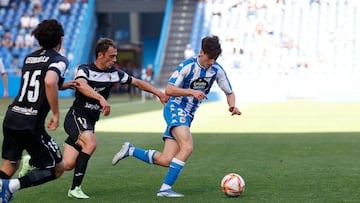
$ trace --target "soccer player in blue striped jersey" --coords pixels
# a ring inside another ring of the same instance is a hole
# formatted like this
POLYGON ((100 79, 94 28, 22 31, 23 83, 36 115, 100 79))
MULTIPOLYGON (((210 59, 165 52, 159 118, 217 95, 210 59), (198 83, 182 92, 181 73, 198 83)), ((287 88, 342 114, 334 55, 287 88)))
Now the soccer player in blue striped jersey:
POLYGON ((172 187, 183 169, 185 163, 192 153, 193 147, 193 139, 190 131, 190 127, 196 111, 209 92, 215 81, 225 94, 231 115, 242 115, 235 103, 236 102, 235 95, 224 69, 216 61, 222 51, 218 36, 207 36, 202 39, 201 49, 199 55, 195 57, 187 59, 179 65, 168 81, 165 91, 170 97, 164 108, 163 112, 164 118, 167 124, 167 127, 163 136, 164 144, 164 148, 163 152, 152 150, 145 150, 134 146, 128 142, 124 143, 119 152, 115 154, 111 164, 116 165, 121 159, 132 156, 145 162, 162 166, 169 167, 167 174, 160 188, 157 193, 157 196, 172 197, 183 197, 184 195, 173 191, 172 187))

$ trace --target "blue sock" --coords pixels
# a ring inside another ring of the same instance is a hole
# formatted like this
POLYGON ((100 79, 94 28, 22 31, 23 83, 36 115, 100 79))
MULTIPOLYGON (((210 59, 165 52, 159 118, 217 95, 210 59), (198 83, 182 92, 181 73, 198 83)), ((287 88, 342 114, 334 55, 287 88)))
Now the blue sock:
POLYGON ((136 147, 134 147, 134 149, 132 153, 132 157, 133 156, 147 163, 152 164, 154 163, 154 156, 156 152, 156 150, 144 150, 140 148, 136 147))
POLYGON ((164 180, 163 184, 165 184, 171 187, 172 187, 173 183, 174 184, 182 170, 185 164, 186 163, 176 158, 173 158, 170 164, 168 172, 164 180))

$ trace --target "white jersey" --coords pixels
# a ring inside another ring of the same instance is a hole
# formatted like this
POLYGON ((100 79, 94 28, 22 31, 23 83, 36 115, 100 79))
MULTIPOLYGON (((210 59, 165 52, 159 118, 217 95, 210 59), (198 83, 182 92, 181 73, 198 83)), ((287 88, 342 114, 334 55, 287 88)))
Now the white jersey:
MULTIPOLYGON (((188 89, 192 89, 201 91, 207 94, 209 93, 211 88, 215 81, 216 81, 221 90, 226 94, 232 94, 232 88, 227 76, 223 68, 216 62, 212 66, 208 68, 202 67, 198 62, 197 56, 186 60, 181 63, 177 68, 168 81, 168 84, 173 85, 180 88, 188 89)), ((183 109, 192 116, 193 116, 196 110, 202 102, 192 96, 179 96, 177 97, 171 96, 168 103, 174 103, 174 102, 178 105, 182 106, 183 109)))

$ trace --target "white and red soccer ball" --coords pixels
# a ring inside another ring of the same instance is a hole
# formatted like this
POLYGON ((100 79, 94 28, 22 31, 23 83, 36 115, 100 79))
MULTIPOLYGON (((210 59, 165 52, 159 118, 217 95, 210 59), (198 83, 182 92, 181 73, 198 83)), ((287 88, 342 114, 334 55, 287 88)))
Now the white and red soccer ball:
POLYGON ((225 175, 221 181, 221 188, 225 195, 230 197, 234 197, 239 196, 245 191, 245 182, 243 178, 238 174, 234 173, 230 173, 226 175, 225 175))

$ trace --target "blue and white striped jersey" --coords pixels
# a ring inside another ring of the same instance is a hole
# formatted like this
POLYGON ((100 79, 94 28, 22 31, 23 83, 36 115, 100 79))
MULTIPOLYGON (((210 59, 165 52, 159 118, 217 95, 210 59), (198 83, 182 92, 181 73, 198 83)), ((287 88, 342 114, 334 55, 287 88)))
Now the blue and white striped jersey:
MULTIPOLYGON (((221 90, 226 94, 232 94, 232 88, 227 76, 223 68, 216 61, 211 67, 207 68, 201 66, 198 61, 197 57, 193 57, 186 60, 181 63, 177 68, 168 81, 168 84, 173 85, 180 88, 188 89, 192 89, 201 91, 207 94, 209 93, 211 88, 215 81, 216 81, 221 90)), ((193 116, 195 112, 201 103, 202 102, 192 96, 176 96, 178 97, 171 96, 168 103, 174 103, 174 102, 178 105, 182 106, 184 110, 192 116, 193 116)))

